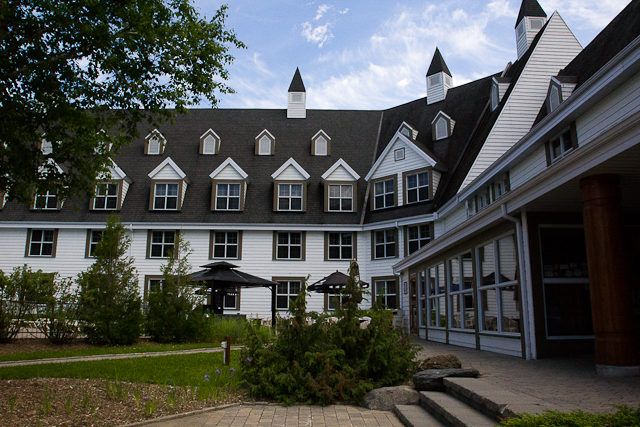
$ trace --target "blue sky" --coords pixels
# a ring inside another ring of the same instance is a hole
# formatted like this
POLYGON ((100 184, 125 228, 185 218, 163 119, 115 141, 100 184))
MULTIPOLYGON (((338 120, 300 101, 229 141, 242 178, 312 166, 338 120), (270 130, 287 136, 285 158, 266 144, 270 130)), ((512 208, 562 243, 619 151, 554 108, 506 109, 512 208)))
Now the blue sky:
MULTIPOLYGON (((454 86, 503 70, 507 62, 517 60, 514 27, 521 0, 366 1, 360 0, 324 0, 304 2, 289 0, 230 0, 227 24, 248 47, 244 50, 234 50, 235 62, 228 69, 230 73, 229 85, 237 91, 233 95, 221 95, 220 108, 286 108, 286 93, 296 68, 300 69, 307 92, 307 109, 384 109, 426 96, 425 75, 437 45, 453 75, 454 86)), ((630 0, 538 0, 549 17, 556 9, 582 45, 586 45, 628 4, 630 0)), ((194 0, 199 13, 209 17, 224 2, 215 0, 194 0)))

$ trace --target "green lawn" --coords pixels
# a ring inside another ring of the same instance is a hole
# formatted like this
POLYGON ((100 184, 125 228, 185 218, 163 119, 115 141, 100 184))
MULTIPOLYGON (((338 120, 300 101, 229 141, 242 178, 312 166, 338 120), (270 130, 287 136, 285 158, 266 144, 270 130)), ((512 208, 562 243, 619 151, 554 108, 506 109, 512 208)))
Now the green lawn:
POLYGON ((0 361, 9 361, 28 360, 54 358, 108 354, 141 353, 151 352, 168 351, 184 350, 200 348, 211 348, 220 347, 219 342, 211 343, 166 344, 159 344, 148 342, 142 342, 131 346, 101 347, 97 347, 73 350, 58 350, 34 352, 26 352, 14 353, 0 356, 0 361))
POLYGON ((216 387, 228 385, 236 389, 239 379, 239 351, 231 351, 231 366, 223 366, 223 353, 205 353, 185 355, 175 355, 113 360, 58 363, 0 368, 0 379, 55 378, 88 378, 93 379, 100 378, 112 380, 179 386, 200 386, 216 387))

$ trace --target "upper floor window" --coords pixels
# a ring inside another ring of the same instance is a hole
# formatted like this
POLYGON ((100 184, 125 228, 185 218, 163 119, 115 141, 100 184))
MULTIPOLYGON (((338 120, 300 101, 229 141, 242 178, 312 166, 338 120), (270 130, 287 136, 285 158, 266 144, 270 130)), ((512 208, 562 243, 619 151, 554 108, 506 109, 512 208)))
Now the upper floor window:
POLYGON ((387 308, 392 309, 398 308, 397 278, 387 278, 379 280, 374 280, 376 300, 380 303, 384 304, 387 308))
POLYGON ((387 229, 389 230, 374 231, 374 259, 392 258, 397 256, 396 245, 396 238, 397 234, 395 229, 387 229))
POLYGON ((560 94, 557 86, 553 85, 551 86, 549 97, 549 102, 550 112, 554 111, 559 105, 560 103, 560 94))
POLYGON ((407 226, 407 246, 408 254, 412 254, 427 244, 430 240, 430 227, 427 223, 423 225, 407 226))
POLYGON ((406 176, 407 196, 407 203, 413 203, 428 200, 429 198, 429 172, 423 172, 410 175, 406 176))
POLYGON ((319 136, 315 141, 315 155, 318 156, 326 156, 328 152, 328 143, 327 139, 322 136, 319 136))
POLYGON ((508 174, 507 174, 492 184, 492 202, 500 198, 509 191, 509 178, 508 174))
MULTIPOLYGON (((400 161, 405 159, 405 150, 404 148, 401 148, 394 150, 394 160, 396 161, 400 161)), ((407 130, 408 133, 408 129, 407 128, 403 128, 403 130, 407 130)))
POLYGON ((217 183, 216 200, 216 210, 240 210, 240 184, 236 183, 217 183))
POLYGON ((303 259, 303 232, 276 232, 275 259, 282 259, 299 260, 303 259))
POLYGON ((559 160, 565 156, 575 148, 577 148, 577 142, 575 139, 575 134, 573 130, 573 125, 548 143, 548 148, 550 164, 552 164, 559 160))
POLYGON ((154 210, 178 210, 179 183, 155 183, 155 189, 154 204, 153 206, 154 210))
POLYGON ((176 231, 150 231, 150 247, 148 253, 151 258, 167 258, 172 250, 174 249, 176 231))
POLYGON ((328 232, 327 253, 329 260, 349 260, 353 258, 354 254, 354 233, 350 232, 328 232))
POLYGON ((88 245, 87 252, 86 256, 91 258, 95 257, 96 248, 102 237, 103 230, 88 230, 88 245))
POLYGON ((255 143, 255 155, 273 155, 275 151, 275 137, 272 136, 268 130, 264 129, 256 138, 255 143))
POLYGON ((218 135, 211 129, 210 129, 200 137, 200 154, 209 155, 213 155, 218 154, 219 150, 220 143, 220 139, 218 135))
POLYGON ((271 154, 271 142, 269 138, 265 136, 263 136, 259 141, 259 154, 262 155, 266 155, 271 154))
POLYGON ((395 189, 395 178, 392 178, 383 180, 374 183, 374 209, 381 209, 395 206, 395 200, 396 196, 395 189))
POLYGON ((447 127, 447 120, 442 117, 437 120, 436 125, 436 138, 437 140, 445 138, 448 136, 447 127))
POLYGON ((28 232, 27 252, 28 256, 55 257, 55 250, 57 233, 57 229, 33 229, 28 232))
POLYGON ((166 144, 166 138, 156 129, 146 137, 145 148, 145 154, 152 155, 159 155, 164 153, 164 149, 166 144))
POLYGON ((303 184, 278 184, 278 211, 303 211, 303 184))
POLYGON ((212 231, 212 245, 210 258, 240 259, 239 253, 240 241, 240 231, 212 231))
POLYGON ((279 310, 287 310, 290 308, 290 304, 296 299, 302 288, 302 280, 277 280, 276 293, 276 308, 279 310))
POLYGON ((117 209, 118 205, 118 192, 119 186, 115 183, 101 183, 96 186, 95 198, 94 198, 93 209, 100 210, 112 210, 117 209))
POLYGON ((329 192, 329 211, 347 211, 349 212, 353 211, 353 184, 331 184, 328 186, 329 192))
POLYGON ((44 194, 39 194, 35 196, 34 207, 38 210, 54 210, 59 209, 57 195, 48 191, 44 194))

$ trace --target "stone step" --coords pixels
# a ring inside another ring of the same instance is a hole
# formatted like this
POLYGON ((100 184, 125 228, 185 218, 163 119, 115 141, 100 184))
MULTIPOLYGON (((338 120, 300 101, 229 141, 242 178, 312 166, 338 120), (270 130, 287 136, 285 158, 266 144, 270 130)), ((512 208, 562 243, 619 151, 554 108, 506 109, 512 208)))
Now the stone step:
POLYGON ((425 391, 420 393, 421 406, 423 407, 446 425, 450 427, 493 427, 499 424, 497 421, 448 394, 443 392, 433 391, 425 391))
POLYGON ((398 417, 403 424, 407 427, 445 427, 445 424, 442 423, 432 415, 419 405, 394 405, 393 411, 398 417))

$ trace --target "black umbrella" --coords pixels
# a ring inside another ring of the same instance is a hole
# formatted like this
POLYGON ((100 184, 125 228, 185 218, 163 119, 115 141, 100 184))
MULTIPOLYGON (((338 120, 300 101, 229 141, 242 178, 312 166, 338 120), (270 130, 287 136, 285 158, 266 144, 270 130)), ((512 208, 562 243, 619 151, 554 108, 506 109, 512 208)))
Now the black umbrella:
MULTIPOLYGON (((336 271, 328 276, 323 278, 308 287, 308 290, 313 291, 319 293, 339 293, 346 285, 349 279, 349 276, 343 273, 336 271)), ((369 284, 365 282, 359 281, 356 283, 362 288, 368 288, 369 284)))

